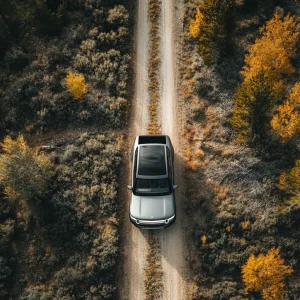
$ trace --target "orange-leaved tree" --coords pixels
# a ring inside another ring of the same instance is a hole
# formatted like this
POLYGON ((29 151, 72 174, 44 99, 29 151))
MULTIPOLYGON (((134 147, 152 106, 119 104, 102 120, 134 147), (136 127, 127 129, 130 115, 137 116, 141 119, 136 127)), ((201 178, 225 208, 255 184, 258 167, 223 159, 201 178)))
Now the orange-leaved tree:
POLYGON ((281 212, 284 213, 288 212, 293 206, 296 207, 300 207, 300 160, 296 160, 295 165, 292 169, 284 172, 280 175, 278 188, 281 190, 289 197, 280 208, 281 212))
POLYGON ((291 59, 296 55, 296 44, 298 39, 299 33, 297 29, 297 23, 295 17, 288 14, 284 17, 278 12, 275 12, 273 18, 267 22, 265 26, 260 29, 261 35, 250 48, 249 53, 245 58, 245 65, 241 73, 246 81, 254 77, 263 70, 265 75, 272 83, 274 91, 279 95, 283 94, 284 88, 284 76, 293 74, 296 69, 292 66, 291 59))
POLYGON ((85 82, 85 79, 83 75, 75 72, 72 72, 70 71, 67 76, 66 79, 66 85, 69 92, 73 95, 75 99, 81 99, 84 94, 86 94, 87 90, 87 86, 85 82))
POLYGON ((234 0, 204 0, 200 5, 197 11, 195 19, 191 21, 190 26, 190 34, 197 40, 200 53, 204 61, 209 64, 215 62, 218 56, 218 54, 226 45, 228 38, 229 26, 234 14, 236 4, 234 0))
POLYGON ((246 286, 245 291, 262 292, 263 299, 267 300, 276 299, 278 300, 283 299, 283 289, 285 285, 283 281, 285 276, 289 275, 294 271, 291 267, 284 264, 284 260, 280 256, 280 250, 277 248, 271 248, 266 255, 260 254, 257 256, 251 254, 246 264, 242 268, 242 279, 246 286))
POLYGON ((292 89, 291 93, 288 96, 285 102, 277 108, 277 112, 271 121, 271 126, 277 136, 280 137, 283 143, 287 142, 291 138, 299 134, 300 132, 300 82, 298 82, 292 89))
POLYGON ((18 195, 27 200, 41 195, 47 188, 48 181, 53 174, 53 166, 48 156, 40 153, 36 150, 29 147, 22 136, 19 136, 15 141, 8 135, 0 145, 2 148, 2 153, 0 156, 0 183, 5 189, 6 196, 13 198, 18 195))

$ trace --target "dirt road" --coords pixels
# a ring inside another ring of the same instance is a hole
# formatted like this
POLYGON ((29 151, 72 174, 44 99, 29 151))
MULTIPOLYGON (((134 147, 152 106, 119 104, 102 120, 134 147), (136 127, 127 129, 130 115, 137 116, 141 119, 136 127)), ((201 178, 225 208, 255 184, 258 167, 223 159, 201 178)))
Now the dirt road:
MULTIPOLYGON (((180 108, 178 96, 176 92, 177 80, 179 76, 176 66, 176 51, 179 47, 178 38, 175 34, 180 28, 180 11, 175 11, 174 0, 162 0, 161 34, 161 113, 162 134, 166 134, 170 136, 174 146, 175 152, 175 182, 179 185, 176 191, 177 219, 175 224, 161 232, 161 239, 162 261, 164 276, 164 287, 163 300, 173 300, 186 299, 186 284, 184 278, 185 265, 184 252, 184 240, 182 208, 182 192, 183 188, 182 171, 183 171, 182 146, 180 142, 181 122, 180 108)), ((177 4, 181 1, 176 1, 177 4)))
MULTIPOLYGON (((176 191, 177 217, 176 223, 169 228, 155 233, 160 239, 161 243, 162 264, 164 273, 163 280, 163 294, 162 299, 167 300, 187 299, 186 292, 186 286, 184 278, 185 263, 184 254, 184 243, 182 206, 181 202, 183 188, 181 179, 183 170, 182 148, 180 136, 182 120, 180 112, 180 107, 176 91, 178 75, 176 64, 176 54, 178 35, 173 33, 181 29, 180 20, 180 12, 176 9, 172 0, 162 0, 162 7, 160 30, 161 38, 160 42, 161 62, 160 78, 161 82, 160 89, 159 118, 162 134, 170 135, 175 151, 175 179, 179 186, 176 191)), ((133 142, 135 136, 139 134, 147 134, 149 96, 148 95, 148 67, 147 63, 149 50, 149 24, 147 16, 148 0, 138 0, 135 36, 135 94, 132 111, 129 142, 133 142)), ((144 281, 144 269, 146 261, 148 232, 139 230, 124 220, 124 233, 122 241, 122 257, 124 261, 123 276, 119 280, 120 284, 119 299, 127 300, 145 300, 144 281)), ((126 210, 124 218, 128 218, 128 210, 126 210)), ((130 167, 130 159, 128 154, 127 160, 130 167)), ((177 4, 184 1, 180 0, 175 3, 177 4)), ((128 183, 131 181, 128 175, 128 183)))

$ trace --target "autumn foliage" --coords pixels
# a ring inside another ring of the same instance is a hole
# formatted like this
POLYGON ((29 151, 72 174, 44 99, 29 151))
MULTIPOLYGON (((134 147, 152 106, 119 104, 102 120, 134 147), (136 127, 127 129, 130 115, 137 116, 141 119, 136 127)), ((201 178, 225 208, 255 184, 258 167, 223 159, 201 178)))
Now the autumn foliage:
MULTIPOLYGON (((251 47, 249 53, 245 58, 245 65, 241 73, 244 78, 243 83, 239 86, 234 95, 234 99, 235 103, 231 123, 238 133, 238 141, 244 143, 248 143, 254 134, 263 134, 268 120, 270 111, 274 107, 276 100, 282 96, 285 90, 285 77, 296 72, 291 63, 291 58, 296 54, 296 44, 298 36, 297 28, 297 24, 294 17, 289 15, 282 17, 277 11, 271 20, 265 26, 260 29, 261 35, 251 47)), ((285 107, 280 110, 281 115, 274 120, 272 125, 275 130, 279 130, 286 125, 286 116, 282 115, 291 108, 285 107)), ((292 120, 282 133, 282 138, 286 137, 288 131, 296 129, 292 120)))
POLYGON ((242 278, 246 286, 245 289, 247 291, 258 292, 262 292, 263 299, 267 300, 276 299, 278 300, 283 299, 283 289, 285 285, 283 281, 285 276, 290 275, 294 270, 290 267, 285 265, 283 260, 280 256, 280 252, 278 248, 271 248, 266 255, 260 254, 257 256, 251 254, 246 264, 242 268, 242 278))
POLYGON ((235 0, 204 0, 200 5, 197 11, 195 19, 190 23, 190 34, 198 41, 198 45, 200 53, 206 63, 213 63, 216 59, 220 50, 226 45, 226 41, 228 37, 228 27, 229 23, 233 16, 235 4, 235 0))
POLYGON ((86 94, 87 90, 87 85, 86 85, 84 76, 75 72, 69 72, 66 78, 66 85, 69 92, 73 95, 75 99, 81 99, 84 94, 86 94))
POLYGON ((276 135, 280 137, 283 143, 287 142, 291 138, 300 133, 300 110, 299 112, 300 105, 300 81, 294 87, 284 103, 277 108, 277 112, 273 118, 271 122, 271 126, 274 131, 276 135))
POLYGON ((280 95, 284 90, 284 76, 290 75, 294 73, 295 69, 292 65, 291 60, 294 56, 296 52, 296 45, 299 33, 297 30, 297 24, 294 16, 288 14, 283 18, 277 11, 271 20, 267 22, 265 26, 260 29, 261 35, 250 48, 249 53, 245 58, 245 65, 241 73, 246 81, 256 76, 263 71, 265 75, 272 83, 273 89, 280 95))
POLYGON ((47 188, 48 179, 53 175, 52 169, 52 165, 48 157, 29 147, 22 136, 19 136, 15 141, 9 136, 4 139, 4 142, 0 144, 3 152, 0 157, 0 183, 5 188, 5 192, 10 198, 19 195, 25 199, 29 199, 33 197, 41 195, 47 188))

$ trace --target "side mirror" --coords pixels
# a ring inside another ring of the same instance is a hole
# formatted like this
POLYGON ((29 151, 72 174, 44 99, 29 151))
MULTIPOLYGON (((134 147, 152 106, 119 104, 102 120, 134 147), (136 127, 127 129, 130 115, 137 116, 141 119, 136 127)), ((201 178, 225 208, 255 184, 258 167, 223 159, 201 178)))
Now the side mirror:
POLYGON ((175 190, 178 186, 179 185, 173 185, 173 190, 175 190))
POLYGON ((131 190, 134 188, 131 186, 127 186, 128 189, 131 190))

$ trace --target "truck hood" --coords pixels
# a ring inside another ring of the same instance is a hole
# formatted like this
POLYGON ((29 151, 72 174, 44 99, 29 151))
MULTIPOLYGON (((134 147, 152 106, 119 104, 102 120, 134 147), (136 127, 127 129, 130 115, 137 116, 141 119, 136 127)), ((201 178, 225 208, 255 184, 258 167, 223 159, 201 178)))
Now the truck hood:
POLYGON ((155 220, 168 218, 172 217, 175 213, 175 207, 174 192, 170 195, 160 196, 137 196, 133 194, 132 195, 130 209, 130 213, 134 218, 146 220, 155 220))

